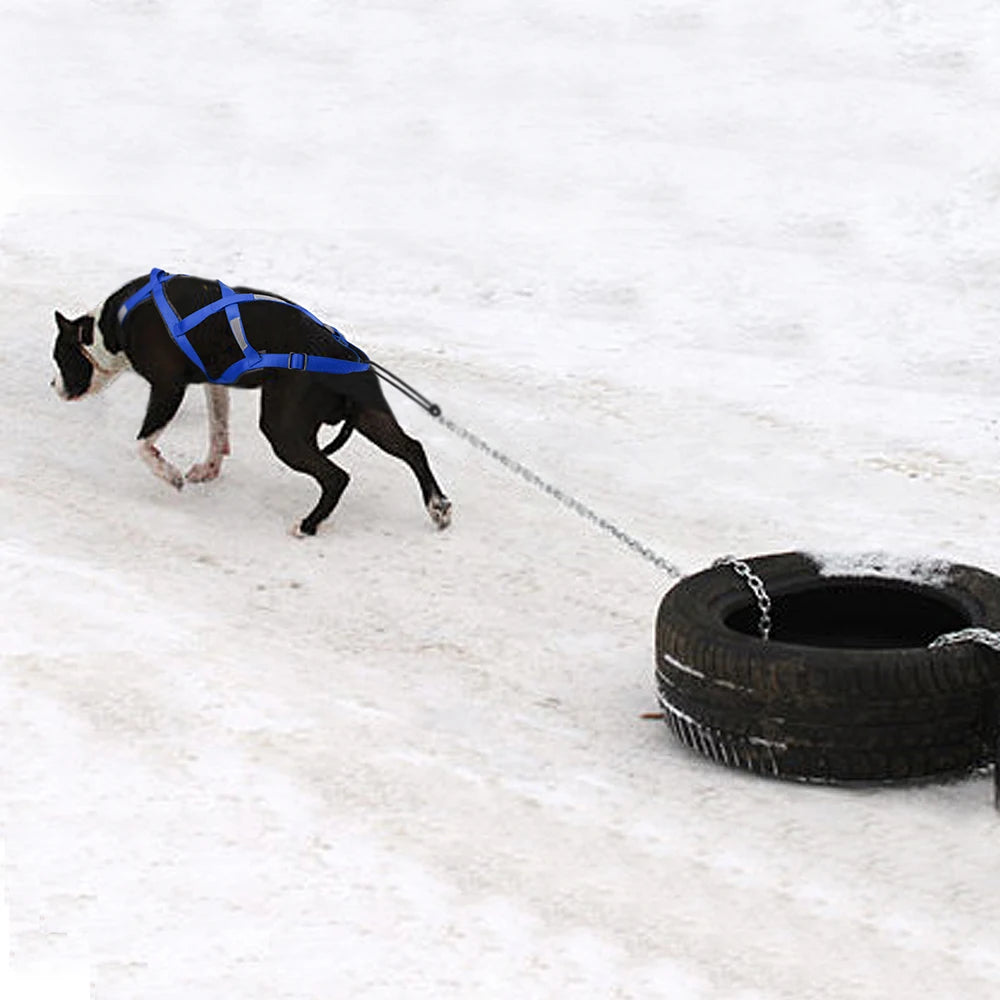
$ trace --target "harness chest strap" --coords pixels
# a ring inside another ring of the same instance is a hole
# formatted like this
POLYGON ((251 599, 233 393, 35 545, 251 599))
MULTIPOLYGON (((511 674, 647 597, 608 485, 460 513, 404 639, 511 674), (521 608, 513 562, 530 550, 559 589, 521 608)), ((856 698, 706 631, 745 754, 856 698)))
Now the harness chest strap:
POLYGON ((367 370, 370 366, 366 356, 351 344, 334 328, 324 323, 303 307, 278 297, 252 293, 236 293, 222 282, 218 282, 221 294, 219 299, 182 318, 177 313, 166 297, 163 285, 174 276, 154 267, 147 283, 124 302, 117 313, 119 326, 137 305, 152 297, 168 331, 181 350, 206 376, 210 382, 227 384, 234 382, 248 371, 263 368, 279 368, 322 373, 343 374, 367 370), (298 310, 323 327, 343 346, 354 353, 358 360, 354 362, 336 358, 300 353, 260 353, 247 342, 239 309, 240 304, 253 301, 267 301, 279 303, 298 310), (218 378, 211 378, 187 336, 188 332, 216 313, 224 310, 231 329, 244 357, 229 367, 218 378))

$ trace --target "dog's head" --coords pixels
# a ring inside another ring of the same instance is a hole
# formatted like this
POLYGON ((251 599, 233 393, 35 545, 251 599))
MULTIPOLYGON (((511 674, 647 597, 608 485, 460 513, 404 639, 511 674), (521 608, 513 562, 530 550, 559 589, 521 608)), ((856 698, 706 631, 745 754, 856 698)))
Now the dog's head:
POLYGON ((71 400, 100 391, 128 366, 128 359, 122 351, 112 353, 106 348, 96 318, 96 310, 71 321, 56 310, 55 317, 58 331, 53 351, 53 358, 58 372, 51 383, 62 399, 71 400))

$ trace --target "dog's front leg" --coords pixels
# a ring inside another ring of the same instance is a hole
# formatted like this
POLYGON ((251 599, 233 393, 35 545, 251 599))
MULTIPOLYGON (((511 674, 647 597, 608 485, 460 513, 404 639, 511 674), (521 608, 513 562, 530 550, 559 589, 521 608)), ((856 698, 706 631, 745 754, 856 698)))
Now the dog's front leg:
POLYGON ((229 414, 229 392, 224 386, 207 383, 205 384, 209 425, 209 452, 206 460, 191 467, 186 474, 186 479, 191 482, 202 482, 212 480, 218 477, 224 456, 230 453, 228 426, 229 414))
POLYGON ((177 489, 181 489, 184 484, 184 478, 179 469, 167 461, 154 445, 164 428, 176 413, 183 399, 186 386, 169 385, 165 386, 153 384, 151 388, 145 419, 139 433, 139 455, 157 477, 162 479, 177 489))

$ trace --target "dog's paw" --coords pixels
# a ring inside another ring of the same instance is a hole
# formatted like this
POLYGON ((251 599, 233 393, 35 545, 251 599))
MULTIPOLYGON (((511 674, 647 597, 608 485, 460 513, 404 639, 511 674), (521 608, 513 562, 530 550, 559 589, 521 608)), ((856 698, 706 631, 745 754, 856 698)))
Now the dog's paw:
POLYGON ((312 537, 316 534, 316 529, 309 530, 308 526, 304 526, 304 522, 300 521, 294 523, 289 527, 288 534, 293 537, 301 539, 312 537))
POLYGON ((141 441, 138 450, 140 457, 157 478, 161 479, 177 490, 181 490, 185 482, 184 477, 179 469, 165 459, 160 451, 154 445, 155 436, 141 441))
POLYGON ((444 497, 435 497, 427 504, 427 509, 433 523, 441 530, 447 528, 451 524, 452 508, 452 502, 448 499, 444 497))
POLYGON ((185 484, 185 480, 183 475, 179 469, 169 463, 163 461, 154 468, 154 472, 156 476, 178 491, 182 490, 185 484))
POLYGON ((187 472, 185 477, 186 481, 196 483, 206 482, 218 478, 221 470, 221 460, 209 460, 193 465, 187 472))

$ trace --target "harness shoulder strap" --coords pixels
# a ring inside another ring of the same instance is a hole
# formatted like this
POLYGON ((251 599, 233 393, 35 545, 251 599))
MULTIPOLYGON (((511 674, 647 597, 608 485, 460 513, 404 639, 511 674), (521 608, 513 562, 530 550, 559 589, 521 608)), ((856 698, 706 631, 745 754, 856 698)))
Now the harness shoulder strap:
POLYGON ((171 276, 161 269, 155 268, 151 270, 149 281, 127 299, 119 308, 117 315, 118 323, 122 323, 129 312, 152 295, 155 287, 165 278, 169 279, 171 276))

